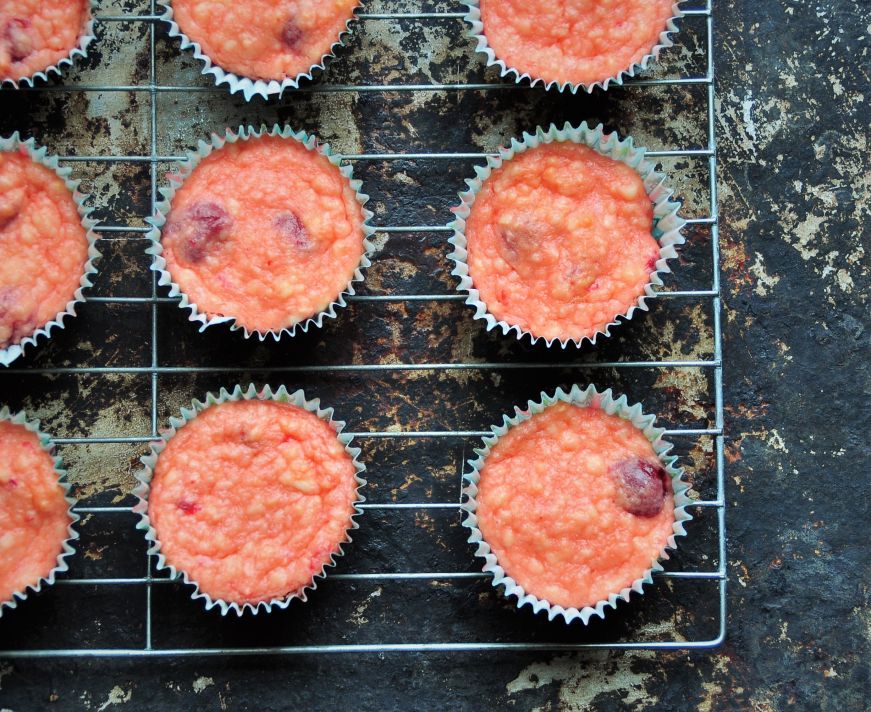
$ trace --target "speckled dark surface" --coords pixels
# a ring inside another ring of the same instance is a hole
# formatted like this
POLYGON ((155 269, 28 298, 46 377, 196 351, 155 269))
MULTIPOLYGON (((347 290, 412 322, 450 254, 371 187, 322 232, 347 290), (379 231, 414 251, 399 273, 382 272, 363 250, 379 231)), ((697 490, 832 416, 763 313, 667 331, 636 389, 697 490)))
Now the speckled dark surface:
MULTIPOLYGON (((729 634, 723 647, 709 652, 411 654, 121 661, 106 660, 0 661, 0 709, 397 709, 759 709, 866 710, 869 680, 868 431, 868 263, 865 248, 871 199, 867 153, 871 15, 866 4, 839 0, 828 3, 718 0, 715 5, 726 366, 729 634)), ((274 109, 217 94, 161 94, 160 152, 176 155, 204 132, 243 121, 286 120, 317 132, 344 152, 413 150, 488 150, 520 129, 551 120, 597 119, 653 148, 704 145, 703 95, 692 87, 573 97, 531 92, 335 95, 299 94, 274 109)), ((660 300, 649 315, 622 327, 602 348, 556 356, 485 333, 460 304, 355 304, 322 331, 287 344, 252 345, 219 330, 199 336, 173 304, 159 307, 161 363, 268 367, 291 363, 711 358, 710 309, 702 301, 660 300)), ((257 623, 215 622, 172 585, 155 586, 155 637, 161 646, 469 639, 577 639, 503 603, 481 582, 459 584, 335 584, 326 583, 309 605, 257 623)), ((711 380, 705 370, 557 370, 280 377, 336 403, 352 430, 484 428, 513 403, 577 378, 620 389, 658 413, 668 427, 709 427, 712 419, 711 380)), ((25 128, 59 154, 148 153, 148 94, 0 93, 0 133, 25 128)), ((150 384, 142 375, 0 375, 0 398, 14 407, 25 407, 60 437, 147 433, 150 384)), ((143 588, 57 587, 0 621, 0 647, 142 646, 143 588)), ((465 39, 442 40, 460 26, 453 20, 402 29, 368 23, 325 78, 331 82, 428 82, 488 79, 465 39), (355 51, 373 58, 369 67, 353 64, 355 51), (438 48, 420 60, 421 46, 438 48)), ((471 570, 476 566, 452 512, 369 516, 341 570, 471 570)), ((17 367, 149 365, 149 306, 88 304, 66 332, 30 353, 17 367)), ((446 501, 458 496, 457 468, 473 442, 461 440, 363 442, 373 501, 446 501)), ((440 224, 474 161, 358 163, 380 225, 440 224)), ((672 581, 583 634, 583 640, 702 639, 716 633, 715 587, 706 583, 672 581)), ((367 294, 444 292, 453 285, 445 270, 443 234, 390 234, 365 285, 367 294)), ((128 513, 86 520, 74 576, 141 576, 145 549, 128 513)), ((79 496, 89 505, 126 503, 140 445, 63 446, 79 496)), ((141 225, 149 202, 147 165, 76 163, 107 223, 141 225)), ((141 83, 148 78, 147 31, 139 25, 105 29, 100 56, 79 66, 70 81, 141 83)), ((141 243, 132 234, 101 244, 106 257, 95 295, 144 296, 151 292, 141 243)), ((706 212, 705 164, 694 159, 665 159, 663 164, 693 217, 706 212)), ((711 277, 707 230, 695 229, 669 288, 705 289, 711 277)), ((191 397, 245 375, 161 376, 161 419, 191 397)), ((702 436, 676 442, 699 497, 712 497, 712 442, 702 436)), ((702 25, 688 20, 680 40, 655 74, 699 74, 702 25)), ((714 568, 717 563, 713 523, 704 514, 672 568, 714 568)), ((161 80, 200 85, 195 65, 162 37, 158 42, 161 80)), ((139 10, 148 3, 117 0, 102 7, 104 13, 139 10)), ((372 11, 421 10, 421 4, 381 1, 372 11)), ((422 9, 457 9, 452 3, 432 2, 422 9)))

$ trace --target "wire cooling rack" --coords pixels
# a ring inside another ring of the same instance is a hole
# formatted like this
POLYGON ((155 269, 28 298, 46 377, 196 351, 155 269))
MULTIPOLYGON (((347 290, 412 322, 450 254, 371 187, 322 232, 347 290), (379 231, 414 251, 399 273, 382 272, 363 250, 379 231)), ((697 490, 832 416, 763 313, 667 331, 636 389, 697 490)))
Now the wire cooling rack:
MULTIPOLYGON (((556 354, 476 332, 473 338, 486 340, 485 356, 471 360, 385 357, 375 352, 340 363, 323 363, 324 335, 312 335, 308 350, 283 355, 278 364, 209 365, 215 354, 187 364, 173 345, 205 339, 178 315, 172 299, 162 295, 152 274, 145 294, 126 296, 129 279, 112 280, 103 295, 96 293, 64 333, 87 329, 90 304, 143 309, 150 327, 141 365, 46 365, 32 357, 0 374, 3 397, 19 388, 21 405, 39 411, 27 391, 33 378, 137 379, 137 388, 117 393, 117 401, 147 400, 147 431, 104 436, 93 432, 54 440, 66 456, 81 447, 124 445, 144 450, 178 402, 171 394, 173 379, 191 379, 186 392, 195 396, 246 377, 275 384, 302 385, 337 408, 337 418, 355 411, 340 395, 353 381, 335 384, 342 376, 359 377, 456 379, 444 386, 424 384, 436 399, 462 401, 450 414, 502 387, 511 392, 478 419, 479 427, 412 429, 403 424, 402 410, 354 433, 368 463, 370 488, 384 470, 398 471, 405 484, 423 496, 406 501, 369 492, 358 540, 308 603, 255 619, 225 620, 189 601, 189 590, 153 571, 126 501, 108 506, 99 497, 83 500, 76 511, 103 532, 107 550, 127 551, 128 571, 141 564, 141 575, 112 575, 125 567, 92 553, 84 540, 67 576, 0 619, 0 658, 83 656, 181 656, 360 652, 710 648, 722 643, 726 629, 725 525, 721 303, 719 271, 712 8, 710 2, 689 7, 670 52, 697 70, 684 74, 646 77, 609 90, 608 99, 631 107, 642 91, 654 91, 658 102, 671 90, 696 89, 691 109, 705 132, 699 146, 664 146, 647 154, 659 160, 701 164, 700 178, 689 179, 678 193, 709 193, 687 220, 692 237, 683 253, 697 255, 705 280, 682 290, 670 284, 657 302, 668 305, 653 340, 673 337, 671 304, 707 304, 704 353, 685 358, 661 356, 626 358, 617 335, 617 350, 593 349, 556 354), (586 628, 550 624, 526 611, 515 611, 490 587, 460 529, 459 496, 462 462, 510 404, 537 397, 539 390, 578 381, 601 383, 599 377, 630 389, 630 400, 645 400, 644 384, 665 383, 663 392, 688 404, 671 418, 681 423, 681 413, 701 413, 699 427, 669 427, 679 452, 707 452, 692 473, 696 495, 686 557, 679 552, 646 595, 586 628), (445 484, 431 484, 414 463, 428 463, 439 448, 453 452, 445 484), (388 468, 366 454, 380 443, 401 443, 388 468), (402 549, 409 532, 427 532, 430 538, 402 549), (466 392, 482 373, 487 377, 486 391, 466 392), (681 373, 703 373, 690 388, 681 373), (432 533, 442 526, 454 529, 450 537, 432 533), (90 565, 76 569, 83 548, 90 565), (366 539, 367 528, 382 532, 366 539), (681 583, 698 588, 679 592, 681 583)), ((86 68, 72 84, 55 83, 0 95, 6 105, 57 92, 101 98, 125 92, 136 105, 146 150, 121 154, 60 153, 67 164, 141 166, 139 182, 153 211, 162 165, 182 157, 161 151, 161 98, 214 96, 231 103, 231 98, 188 69, 186 82, 163 76, 162 66, 185 60, 164 33, 154 1, 117 0, 97 13, 97 33, 125 31, 144 37, 149 71, 134 83, 89 83, 86 68), (160 65, 160 48, 169 59, 160 65)), ((596 106, 590 97, 557 96, 514 84, 480 68, 462 81, 407 83, 398 80, 337 83, 335 70, 284 99, 280 106, 311 95, 436 98, 446 115, 461 105, 463 96, 515 93, 527 112, 546 99, 564 113, 596 106)), ((383 0, 361 16, 356 32, 365 37, 374 27, 401 49, 405 39, 419 32, 426 42, 439 41, 432 28, 444 28, 477 66, 460 9, 427 2, 420 11, 395 11, 383 0)), ((430 293, 368 292, 369 283, 337 321, 350 320, 349 309, 370 308, 383 320, 399 319, 393 311, 454 303, 458 320, 472 321, 445 272, 437 270, 430 293)), ((502 135, 484 151, 341 151, 358 173, 377 163, 407 176, 429 162, 459 164, 462 178, 511 135, 502 135)), ((394 224, 396 211, 376 209, 379 235, 389 241, 394 234, 447 254, 448 212, 435 224, 394 224)), ((98 230, 104 250, 119 239, 144 252, 147 227, 140 219, 114 215, 109 207, 98 230)), ((256 102, 242 109, 253 124, 267 105, 256 102)), ((228 332, 213 337, 220 348, 239 339, 228 332)), ((443 188, 450 195, 462 188, 461 179, 443 188)), ((333 66, 355 62, 348 51, 333 66)), ((427 203, 416 214, 431 215, 427 203)))

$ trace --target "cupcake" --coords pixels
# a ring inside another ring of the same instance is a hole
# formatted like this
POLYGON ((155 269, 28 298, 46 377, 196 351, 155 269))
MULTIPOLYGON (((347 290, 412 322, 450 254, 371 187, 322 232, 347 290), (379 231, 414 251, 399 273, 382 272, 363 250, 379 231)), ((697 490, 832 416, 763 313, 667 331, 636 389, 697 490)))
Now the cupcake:
POLYGON ((45 79, 48 73, 60 74, 60 66, 70 64, 74 56, 84 56, 88 44, 94 39, 90 0, 0 0, 0 84, 27 85, 32 87, 35 77, 45 79))
POLYGON ((138 475, 141 484, 136 491, 141 500, 134 509, 143 516, 139 526, 146 530, 152 553, 158 554, 158 568, 165 568, 197 587, 193 598, 204 598, 207 609, 218 605, 223 613, 286 607, 293 598, 306 599, 306 588, 315 588, 315 576, 324 576, 326 567, 334 565, 355 524, 363 466, 356 460, 359 450, 349 447, 350 437, 340 435, 344 423, 332 421, 332 409, 321 410, 317 400, 307 401, 301 390, 289 395, 285 389, 256 391, 252 384, 244 393, 238 385, 232 394, 223 389, 217 398, 210 393, 204 403, 195 401, 191 410, 182 409, 182 419, 171 419, 171 429, 144 460, 145 470, 138 475))
POLYGON ((182 165, 178 175, 170 176, 170 188, 163 191, 166 200, 157 206, 153 239, 154 269, 161 273, 160 285, 171 285, 171 296, 182 295, 181 307, 191 309, 191 320, 199 322, 203 329, 212 324, 230 322, 233 329, 243 329, 246 337, 256 332, 262 341, 270 333, 276 340, 283 334, 321 324, 325 316, 335 317, 335 307, 345 305, 344 295, 354 293, 352 282, 362 280, 361 268, 369 267, 368 253, 374 248, 367 239, 373 229, 366 224, 371 214, 362 207, 369 198, 359 193, 360 182, 352 179, 352 170, 331 154, 328 146, 317 147, 314 137, 276 127, 268 134, 245 128, 216 137, 182 165))
POLYGON ((599 394, 592 385, 582 392, 576 385, 568 394, 559 389, 552 398, 542 393, 542 402, 532 403, 493 429, 466 477, 465 526, 473 531, 468 541, 477 545, 477 554, 485 560, 484 571, 494 574, 493 586, 504 586, 506 595, 518 598, 518 608, 529 603, 536 612, 547 610, 551 620, 561 615, 567 623, 579 618, 586 624, 592 615, 604 616, 605 606, 616 607, 617 599, 629 600, 630 591, 642 592, 642 584, 651 582, 651 571, 663 570, 658 560, 668 558, 666 549, 675 547, 675 536, 684 534, 683 523, 691 518, 684 510, 687 487, 668 452, 672 446, 661 439, 662 430, 653 427, 654 416, 644 416, 639 405, 628 407, 625 396, 615 400, 609 391, 599 394))
POLYGON ((70 542, 79 537, 71 525, 79 518, 70 511, 75 503, 68 495, 69 486, 60 467, 60 458, 54 456, 49 438, 39 432, 37 423, 28 421, 23 413, 12 415, 6 407, 0 409, 0 617, 5 608, 16 608, 18 601, 25 599, 29 590, 39 592, 43 584, 53 584, 56 574, 67 570, 66 558, 74 552, 70 542))
POLYGON ((170 24, 170 36, 182 38, 182 49, 192 48, 195 57, 204 62, 203 74, 212 74, 217 84, 227 83, 232 94, 240 90, 248 101, 255 94, 266 98, 281 94, 288 87, 296 88, 302 79, 311 79, 315 70, 322 70, 349 27, 360 4, 359 0, 299 0, 289 3, 277 3, 271 0, 175 0, 161 3, 166 11, 162 18, 170 24))
POLYGON ((518 82, 523 79, 575 93, 580 87, 589 92, 597 86, 607 89, 610 83, 622 84, 625 76, 632 77, 640 70, 645 70, 662 49, 673 46, 669 34, 678 30, 674 21, 683 15, 673 0, 570 0, 566 2, 531 2, 527 0, 467 0, 468 12, 465 19, 471 26, 471 36, 477 40, 477 50, 487 55, 487 66, 499 66, 503 77, 513 74, 518 82))
POLYGON ((645 300, 661 282, 658 273, 669 271, 665 260, 676 256, 674 245, 684 242, 680 230, 685 222, 677 216, 679 204, 669 200, 671 194, 662 184, 663 178, 629 139, 620 141, 615 134, 604 135, 600 126, 591 131, 585 123, 578 127, 538 129, 535 135, 524 134, 523 141, 512 140, 511 146, 480 168, 455 213, 452 260, 457 264, 452 273, 460 278, 459 290, 469 292, 467 303, 476 307, 476 318, 486 319, 488 330, 499 326, 505 335, 514 330, 519 338, 528 333, 533 342, 543 338, 547 344, 592 341, 618 323, 617 317, 630 318, 636 309, 647 310, 645 300))
POLYGON ((69 180, 70 169, 59 169, 57 159, 47 157, 45 149, 36 147, 32 140, 22 142, 16 134, 9 138, 0 138, 0 365, 7 365, 20 356, 27 345, 34 344, 39 336, 47 336, 54 327, 61 327, 66 316, 75 314, 75 304, 82 300, 82 289, 91 285, 90 278, 96 271, 92 263, 100 256, 95 247, 94 223, 83 206, 85 197, 77 191, 78 182, 69 180))

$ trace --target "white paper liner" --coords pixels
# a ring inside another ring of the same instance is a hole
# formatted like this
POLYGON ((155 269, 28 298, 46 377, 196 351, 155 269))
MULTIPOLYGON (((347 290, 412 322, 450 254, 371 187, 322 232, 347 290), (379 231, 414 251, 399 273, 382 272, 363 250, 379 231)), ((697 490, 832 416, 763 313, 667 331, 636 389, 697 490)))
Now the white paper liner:
POLYGON ((76 501, 70 494, 71 486, 67 479, 67 473, 62 467, 62 458, 55 454, 54 446, 50 437, 39 430, 39 422, 29 420, 24 412, 12 413, 8 407, 4 406, 0 409, 0 421, 7 421, 13 424, 22 426, 27 430, 37 435, 41 449, 52 457, 59 484, 64 493, 64 497, 69 506, 68 513, 70 520, 67 529, 67 537, 63 542, 61 550, 57 557, 56 564, 49 574, 15 592, 10 599, 0 602, 0 619, 5 609, 15 609, 20 601, 24 601, 30 592, 39 593, 43 587, 54 584, 57 574, 65 572, 69 569, 66 559, 75 553, 72 542, 78 539, 80 534, 72 527, 81 518, 72 510, 76 505, 76 501))
POLYGON ((85 25, 77 43, 68 56, 63 58, 56 63, 30 76, 21 77, 17 80, 6 78, 0 80, 0 87, 9 86, 18 88, 22 86, 33 87, 37 81, 46 81, 49 76, 60 76, 64 68, 71 66, 76 57, 86 57, 88 46, 97 38, 94 34, 94 16, 98 6, 97 0, 90 0, 90 16, 85 25))
POLYGON ((141 458, 143 469, 136 473, 138 483, 132 493, 139 499, 132 511, 141 515, 136 529, 144 530, 149 546, 148 553, 157 557, 156 570, 168 570, 171 578, 194 586, 192 599, 203 599, 207 611, 217 607, 223 617, 231 610, 241 617, 245 613, 270 612, 273 608, 286 609, 294 598, 306 602, 309 591, 317 589, 317 579, 327 577, 327 567, 334 567, 339 557, 344 556, 344 544, 351 543, 350 531, 360 528, 355 518, 363 513, 359 505, 366 501, 359 489, 367 484, 361 475, 367 467, 358 460, 361 450, 351 446, 352 436, 343 434, 344 421, 333 420, 334 408, 320 408, 320 399, 308 400, 301 389, 289 394, 284 385, 274 391, 268 384, 259 391, 253 383, 246 388, 236 385, 231 392, 222 387, 217 396, 209 392, 204 401, 193 400, 190 408, 181 408, 181 417, 171 417, 168 428, 160 440, 150 444, 150 454, 141 458), (161 549, 161 545, 148 514, 148 501, 150 485, 159 456, 175 433, 208 407, 222 403, 242 400, 271 400, 294 405, 316 415, 330 425, 336 432, 338 439, 352 460, 356 470, 355 477, 357 484, 354 511, 350 516, 345 536, 329 559, 304 587, 282 598, 275 598, 255 604, 231 602, 213 598, 183 571, 168 563, 161 549))
POLYGON ((168 36, 181 38, 181 50, 191 50, 195 58, 204 64, 201 74, 213 76, 216 87, 226 83, 231 94, 241 92, 247 102, 254 96, 259 96, 265 99, 282 96, 285 90, 298 88, 301 81, 313 79, 314 74, 325 70, 327 63, 336 58, 336 51, 345 44, 346 39, 350 36, 358 12, 364 7, 361 2, 353 9, 353 17, 346 22, 345 30, 340 33, 336 41, 332 44, 329 52, 323 55, 319 63, 313 64, 307 72, 303 72, 293 77, 287 77, 282 80, 268 80, 243 77, 228 71, 217 65, 204 53, 200 44, 190 39, 180 28, 173 15, 171 0, 162 0, 157 3, 165 9, 160 18, 168 24, 168 36))
POLYGON ((376 230, 368 223, 374 214, 364 207, 370 197, 361 192, 362 182, 353 178, 352 166, 342 164, 342 156, 333 154, 328 144, 319 144, 315 137, 303 131, 294 131, 289 127, 276 124, 270 129, 263 125, 258 129, 251 126, 242 126, 236 132, 228 128, 222 137, 213 133, 209 142, 200 141, 196 151, 187 153, 185 161, 180 164, 176 175, 170 176, 169 185, 161 190, 163 199, 155 205, 155 216, 146 220, 153 226, 148 236, 152 243, 146 252, 153 257, 151 269, 159 274, 158 285, 170 286, 170 297, 180 297, 179 308, 190 310, 189 321, 200 323, 199 332, 217 324, 229 324, 232 331, 242 330, 246 340, 255 334, 262 342, 270 335, 277 341, 285 334, 292 338, 298 329, 306 333, 311 326, 321 328, 324 318, 336 318, 336 308, 347 306, 346 297, 355 294, 354 282, 363 282, 363 270, 371 266, 370 257, 376 248, 369 239, 376 230), (212 316, 199 310, 197 306, 173 279, 167 267, 160 241, 161 229, 166 222, 175 193, 204 157, 227 144, 259 137, 264 135, 275 136, 290 140, 297 140, 310 150, 318 152, 329 160, 349 182, 362 209, 363 253, 361 260, 346 288, 322 311, 290 326, 277 330, 251 330, 237 322, 235 316, 212 316))
POLYGON ((553 124, 547 129, 537 127, 534 134, 524 132, 521 140, 512 137, 509 147, 500 147, 498 157, 488 157, 486 166, 475 166, 476 177, 465 181, 469 190, 459 193, 461 204, 453 210, 456 218, 447 226, 454 231, 449 243, 455 248, 448 256, 455 264, 452 274, 460 279, 456 290, 469 294, 465 302, 475 308, 474 318, 485 320, 487 332, 498 327, 505 336, 514 331, 518 340, 528 335, 533 344, 542 339, 549 348, 557 341, 563 349, 571 342, 579 348, 586 340, 594 345, 599 335, 610 337, 610 329, 631 318, 637 310, 645 311, 649 309, 646 300, 656 296, 655 288, 663 285, 660 275, 672 272, 666 261, 677 257, 675 246, 686 242, 681 231, 687 222, 677 214, 682 204, 671 199, 673 191, 665 185, 666 176, 655 170, 655 164, 645 159, 646 149, 636 147, 631 137, 621 140, 616 133, 605 134, 601 124, 592 129, 583 121, 577 128, 566 122, 562 129, 553 124), (660 245, 660 257, 643 293, 625 313, 616 315, 613 320, 592 335, 575 339, 547 338, 535 335, 519 326, 497 319, 489 311, 469 273, 467 243, 465 232, 467 219, 482 185, 495 169, 518 154, 551 142, 572 142, 586 145, 601 154, 620 161, 635 170, 643 180, 646 191, 654 206, 653 236, 660 245))
POLYGON ((622 85, 626 79, 635 77, 637 73, 644 71, 654 62, 662 50, 674 46, 670 35, 678 31, 676 22, 685 15, 678 5, 684 0, 679 0, 672 5, 672 16, 668 21, 665 30, 660 33, 659 40, 640 61, 621 71, 616 75, 588 84, 582 83, 562 82, 535 77, 510 66, 497 57, 487 40, 484 25, 481 19, 480 0, 465 0, 462 4, 469 8, 463 20, 471 26, 467 36, 477 41, 476 51, 482 53, 487 57, 486 66, 497 66, 500 70, 500 77, 513 76, 515 83, 519 84, 526 80, 530 81, 532 87, 542 83, 547 91, 555 87, 559 92, 568 91, 574 94, 581 89, 590 94, 597 87, 607 90, 610 84, 622 85))
POLYGON ((644 415, 641 404, 629 405, 626 396, 614 397, 610 389, 600 393, 592 384, 583 390, 575 384, 568 392, 558 388, 552 397, 543 391, 538 402, 529 401, 525 410, 516 407, 514 416, 504 415, 502 424, 491 426, 493 435, 483 438, 484 447, 473 450, 477 457, 467 463, 468 471, 463 475, 465 500, 461 506, 466 514, 462 525, 471 531, 468 542, 476 545, 476 555, 484 560, 483 572, 493 574, 492 585, 497 588, 504 587, 504 596, 517 598, 517 609, 529 604, 535 613, 546 611, 549 621, 561 616, 567 624, 579 619, 585 626, 593 616, 604 618, 606 608, 616 608, 618 600, 629 601, 631 592, 643 594, 643 585, 653 583, 652 574, 664 570, 659 562, 669 558, 668 550, 676 549, 676 537, 685 536, 684 523, 693 518, 685 509, 692 501, 687 494, 690 487, 683 479, 683 470, 676 466, 677 457, 668 455, 673 446, 662 438, 664 429, 654 427, 655 415, 644 415), (640 429, 650 442, 671 479, 675 508, 673 530, 660 554, 643 573, 630 586, 609 595, 607 599, 581 609, 556 605, 525 591, 499 564, 478 527, 476 499, 481 470, 488 455, 499 439, 511 428, 533 417, 559 401, 583 407, 593 407, 627 420, 640 429))
POLYGON ((0 137, 0 151, 13 152, 24 149, 32 160, 45 166, 55 172, 64 182, 77 206, 82 225, 85 229, 88 243, 87 257, 79 288, 75 291, 71 300, 67 302, 65 309, 57 314, 53 319, 16 343, 0 349, 0 366, 8 366, 21 355, 26 347, 36 344, 40 337, 49 338, 52 330, 64 328, 65 317, 74 317, 76 313, 76 305, 84 302, 83 291, 93 285, 91 279, 97 272, 95 264, 101 255, 96 246, 97 235, 94 231, 97 222, 90 217, 92 210, 84 205, 89 196, 80 192, 78 188, 80 181, 71 179, 72 170, 67 167, 61 168, 57 157, 48 155, 47 148, 38 146, 32 138, 23 141, 16 131, 8 138, 0 137))

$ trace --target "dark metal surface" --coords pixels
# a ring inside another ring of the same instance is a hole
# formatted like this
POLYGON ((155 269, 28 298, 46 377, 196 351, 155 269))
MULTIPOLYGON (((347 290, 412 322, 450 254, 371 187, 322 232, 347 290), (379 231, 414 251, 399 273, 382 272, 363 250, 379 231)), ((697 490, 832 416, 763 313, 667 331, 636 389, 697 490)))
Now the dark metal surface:
MULTIPOLYGON (((868 288, 860 235, 868 217, 866 69, 853 60, 867 37, 868 14, 851 2, 817 10, 806 3, 717 3, 725 221, 728 303, 728 373, 732 610, 727 647, 712 653, 476 654, 134 662, 72 661, 0 663, 0 707, 122 709, 177 704, 192 708, 282 709, 288 707, 422 708, 450 703, 471 710, 494 704, 543 709, 626 706, 778 709, 790 701, 831 709, 861 709, 868 686, 868 566, 861 535, 868 520, 867 483, 861 463, 868 423, 844 419, 844 410, 863 414, 869 379, 856 360, 867 346, 867 314, 857 299, 868 288), (836 493, 846 478, 855 494, 848 509, 836 493), (837 368, 820 370, 821 353, 837 368)), ((576 378, 614 387, 658 413, 668 427, 712 427, 709 369, 468 370, 270 374, 268 368, 295 363, 329 364, 485 361, 567 361, 574 358, 487 335, 458 302, 386 303, 361 301, 319 332, 279 345, 250 343, 221 330, 199 336, 173 304, 159 305, 160 364, 239 366, 234 377, 302 385, 337 407, 352 430, 485 428, 513 404, 576 378)), ((290 95, 278 106, 242 103, 220 92, 161 94, 160 154, 176 155, 203 133, 245 121, 282 120, 315 132, 345 153, 491 149, 511 134, 549 120, 598 120, 652 148, 705 143, 698 87, 628 88, 589 97, 567 97, 534 91, 290 95)), ((217 622, 172 584, 154 586, 155 632, 163 644, 231 645, 332 639, 365 641, 376 630, 402 641, 479 632, 495 639, 573 636, 509 607, 480 580, 438 582, 327 582, 310 604, 257 622, 217 622)), ((62 154, 149 154, 148 93, 3 92, 0 132, 29 126, 38 140, 62 154)), ((151 386, 148 375, 0 374, 3 400, 30 410, 58 437, 149 435, 151 386)), ((486 77, 455 19, 405 28, 367 23, 328 73, 328 82, 447 82, 486 77)), ((0 646, 142 645, 143 587, 58 587, 1 623, 0 646)), ((398 510, 366 520, 342 570, 403 570, 409 561, 429 570, 473 570, 474 563, 452 510, 398 510)), ((150 305, 89 303, 65 333, 30 354, 20 368, 150 365, 150 305)), ((358 161, 380 225, 442 224, 474 160, 358 161)), ((367 462, 379 464, 367 496, 383 503, 457 500, 458 471, 473 438, 361 441, 367 462)), ((711 359, 711 322, 703 300, 662 300, 597 349, 582 349, 580 359, 711 359)), ((664 580, 643 599, 582 634, 590 640, 711 636, 716 616, 711 582, 664 580)), ((451 288, 442 233, 388 233, 367 279, 365 294, 448 292, 451 288)), ((66 445, 62 451, 85 505, 127 505, 140 444, 66 445)), ((144 576, 144 547, 128 513, 88 518, 73 576, 144 576)), ((150 208, 148 164, 78 163, 107 222, 139 225, 150 208)), ((148 31, 105 25, 94 57, 73 75, 81 82, 148 82, 148 31)), ((106 254, 95 295, 149 296, 151 284, 139 234, 118 234, 100 246, 106 254)), ((692 217, 707 209, 705 160, 684 157, 662 160, 692 217)), ((712 278, 706 227, 695 227, 670 289, 708 289, 712 278)), ((227 383, 227 375, 160 375, 160 420, 192 397, 227 383)), ((711 499, 712 437, 695 435, 676 442, 701 497, 711 499)), ((716 567, 714 542, 703 510, 674 566, 716 567)), ((157 33, 160 72, 183 68, 171 81, 205 86, 195 65, 157 33)), ((679 42, 658 71, 698 75, 692 23, 687 21, 679 42)))

